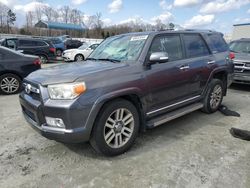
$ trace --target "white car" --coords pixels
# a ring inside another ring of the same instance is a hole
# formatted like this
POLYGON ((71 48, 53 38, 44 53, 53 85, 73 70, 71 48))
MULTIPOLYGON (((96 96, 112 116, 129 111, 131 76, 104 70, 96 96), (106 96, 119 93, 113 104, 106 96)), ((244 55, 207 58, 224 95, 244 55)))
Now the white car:
POLYGON ((66 61, 82 61, 86 59, 91 53, 99 44, 94 44, 90 45, 84 44, 77 49, 72 49, 66 50, 64 51, 62 56, 65 62, 66 61))

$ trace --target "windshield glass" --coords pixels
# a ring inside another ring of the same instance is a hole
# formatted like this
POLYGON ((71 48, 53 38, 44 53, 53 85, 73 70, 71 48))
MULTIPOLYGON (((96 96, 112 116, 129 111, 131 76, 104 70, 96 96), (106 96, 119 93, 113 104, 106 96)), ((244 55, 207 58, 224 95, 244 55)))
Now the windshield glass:
POLYGON ((238 53, 250 53, 250 42, 241 41, 239 42, 235 42, 231 43, 229 47, 231 51, 238 53))
POLYGON ((85 43, 86 44, 84 44, 77 49, 79 49, 83 50, 89 47, 89 45, 85 43))
POLYGON ((111 59, 119 61, 132 61, 137 60, 148 36, 149 35, 138 35, 134 36, 130 35, 125 35, 127 36, 118 36, 112 37, 107 39, 98 46, 93 52, 90 56, 89 58, 100 59, 111 59))

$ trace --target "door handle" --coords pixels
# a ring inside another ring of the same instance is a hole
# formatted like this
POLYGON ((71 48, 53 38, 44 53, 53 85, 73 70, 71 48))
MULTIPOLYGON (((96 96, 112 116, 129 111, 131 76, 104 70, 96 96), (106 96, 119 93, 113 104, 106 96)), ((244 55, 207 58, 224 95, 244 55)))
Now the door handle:
POLYGON ((207 64, 211 65, 216 63, 215 62, 213 59, 212 61, 208 61, 207 64))
POLYGON ((190 68, 189 65, 185 65, 178 68, 181 70, 186 70, 190 68))

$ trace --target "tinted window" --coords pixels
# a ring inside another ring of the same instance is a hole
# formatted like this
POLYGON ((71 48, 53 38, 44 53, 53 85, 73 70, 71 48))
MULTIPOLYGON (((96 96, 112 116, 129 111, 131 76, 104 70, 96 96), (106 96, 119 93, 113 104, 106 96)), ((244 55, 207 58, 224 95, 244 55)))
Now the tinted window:
POLYGON ((155 52, 166 52, 168 53, 169 61, 171 61, 178 60, 183 58, 183 54, 181 42, 180 37, 179 35, 166 35, 162 36, 156 37, 152 43, 152 44, 149 51, 149 55, 155 52))
POLYGON ((14 40, 6 40, 7 46, 8 48, 15 49, 16 47, 16 41, 14 40))
POLYGON ((238 53, 250 53, 250 42, 242 41, 236 41, 238 42, 233 42, 231 43, 229 48, 230 48, 231 51, 238 53))
POLYGON ((198 34, 184 34, 184 41, 187 54, 188 59, 189 58, 202 56, 209 55, 209 51, 204 41, 200 35, 198 34))
POLYGON ((224 52, 228 50, 228 46, 225 41, 222 35, 220 34, 209 34, 208 36, 210 40, 210 47, 213 53, 224 52))
POLYGON ((34 45, 37 46, 46 46, 46 43, 42 41, 34 41, 34 45))
POLYGON ((20 40, 19 42, 20 46, 34 46, 33 41, 29 40, 20 40))

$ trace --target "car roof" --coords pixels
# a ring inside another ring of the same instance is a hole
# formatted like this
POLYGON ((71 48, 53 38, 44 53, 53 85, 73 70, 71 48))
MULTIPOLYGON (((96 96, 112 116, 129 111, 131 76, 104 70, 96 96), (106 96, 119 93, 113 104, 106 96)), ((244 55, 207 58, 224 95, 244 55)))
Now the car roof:
POLYGON ((185 30, 180 30, 174 31, 176 30, 171 30, 155 31, 139 32, 135 32, 131 33, 121 34, 122 35, 126 35, 124 36, 129 35, 127 36, 132 35, 153 35, 164 34, 168 34, 177 33, 175 34, 184 33, 197 33, 212 34, 221 34, 221 33, 216 31, 210 30, 200 30, 192 29, 189 29, 185 30))
POLYGON ((250 42, 250 38, 242 38, 237 40, 231 41, 234 42, 239 42, 243 41, 246 42, 250 42))
POLYGON ((9 40, 10 39, 19 40, 23 40, 36 41, 43 41, 43 39, 37 38, 24 38, 26 37, 21 38, 17 37, 19 38, 5 38, 9 40))

